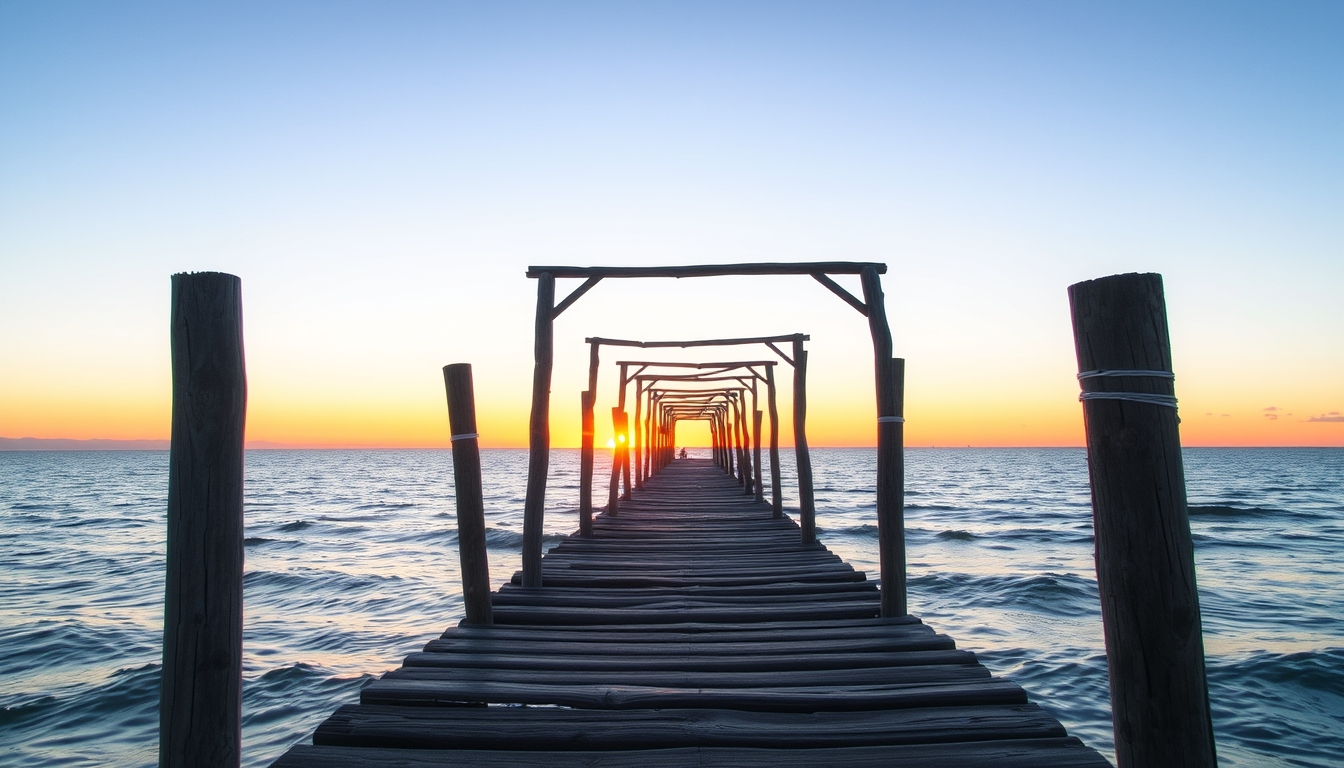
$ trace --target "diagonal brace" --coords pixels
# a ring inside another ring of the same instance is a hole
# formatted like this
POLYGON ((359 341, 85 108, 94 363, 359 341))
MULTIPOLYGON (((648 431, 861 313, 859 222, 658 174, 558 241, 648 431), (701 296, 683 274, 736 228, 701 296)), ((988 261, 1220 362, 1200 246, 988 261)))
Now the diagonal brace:
POLYGON ((812 277, 849 304, 866 317, 870 314, 867 305, 862 301, 848 292, 845 288, 841 286, 826 275, 821 273, 813 273, 812 277))

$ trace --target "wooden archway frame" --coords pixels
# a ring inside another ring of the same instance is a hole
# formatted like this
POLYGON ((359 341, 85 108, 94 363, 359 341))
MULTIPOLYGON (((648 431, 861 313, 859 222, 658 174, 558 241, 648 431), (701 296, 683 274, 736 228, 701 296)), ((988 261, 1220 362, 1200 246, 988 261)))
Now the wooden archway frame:
MULTIPOLYGON (((541 560, 545 493, 550 451, 549 406, 554 351, 553 326, 555 318, 604 278, 620 278, 809 275, 868 318, 875 356, 875 389, 878 419, 877 505, 882 586, 882 616, 906 615, 906 588, 903 513, 904 479, 903 450, 903 359, 892 359, 892 343, 879 276, 886 272, 886 264, 857 262, 806 262, 802 263, 762 263, 658 267, 590 267, 556 266, 530 267, 526 275, 539 281, 535 326, 533 395, 529 428, 529 468, 524 514, 522 585, 536 588, 542 585, 541 560), (857 299, 829 276, 843 274, 860 274, 863 299, 857 299), (556 278, 580 278, 585 281, 557 305, 554 300, 556 278)), ((796 362, 805 362, 806 352, 796 362)))

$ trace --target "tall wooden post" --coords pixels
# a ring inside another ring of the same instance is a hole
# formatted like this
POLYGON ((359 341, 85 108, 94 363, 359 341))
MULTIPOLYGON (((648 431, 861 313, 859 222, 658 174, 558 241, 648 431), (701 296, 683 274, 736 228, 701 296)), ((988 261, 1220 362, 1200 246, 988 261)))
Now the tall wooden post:
POLYGON ((1206 682, 1200 610, 1173 385, 1173 371, 1161 276, 1156 274, 1122 274, 1074 284, 1069 291, 1083 405, 1094 518, 1096 564, 1109 671, 1117 763, 1120 768, 1159 766, 1216 766, 1216 757, 1206 682))
POLYGON ((803 347, 802 338, 795 338, 793 345, 794 363, 794 431, 799 493, 799 508, 801 539, 804 544, 815 544, 815 511, 812 470, 806 435, 806 378, 807 352, 803 347))
POLYGON ((755 480, 754 488, 755 500, 759 502, 764 502, 764 484, 762 480, 762 454, 761 437, 763 413, 758 409, 753 409, 753 468, 755 480))
POLYGON ((861 271, 861 281, 874 347, 878 445, 877 466, 877 507, 881 580, 882 617, 903 616, 907 614, 906 564, 903 512, 904 481, 903 446, 903 394, 904 360, 892 360, 892 342, 879 275, 871 266, 861 271))
POLYGON ((461 573, 465 608, 464 625, 493 625, 490 582, 487 554, 481 467, 474 404, 472 372, 470 364, 452 364, 443 368, 450 423, 461 573))
POLYGON ((529 432, 529 468, 524 510, 524 527, 522 561, 522 585, 526 587, 542 587, 541 562, 545 496, 549 463, 549 400, 553 360, 554 277, 550 272, 543 272, 538 278, 538 294, 535 327, 533 391, 529 432))
POLYGON ((774 365, 765 366, 766 374, 768 413, 770 424, 770 444, 772 509, 774 518, 783 518, 779 449, 779 423, 775 382, 774 377, 774 365))
POLYGON ((642 424, 643 383, 637 378, 635 382, 636 386, 635 393, 634 444, 634 482, 636 488, 643 488, 643 478, 642 463, 644 450, 642 424))
POLYGON ((751 469, 750 450, 750 438, 745 397, 745 392, 738 389, 738 396, 735 401, 735 407, 737 422, 739 426, 739 435, 740 477, 745 493, 751 493, 753 478, 751 469))
POLYGON ((592 484, 594 465, 594 432, 593 395, 592 391, 583 391, 581 395, 581 454, 580 503, 579 507, 580 519, 580 535, 587 536, 592 535, 592 516, 593 504, 592 484))
POLYGON ((595 420, 594 413, 598 372, 600 343, 590 341, 590 360, 588 390, 581 395, 581 422, 582 426, 580 468, 580 535, 591 535, 591 528, 594 470, 594 434, 595 420))
POLYGON ((612 409, 613 429, 613 441, 612 468, 610 481, 607 514, 611 516, 617 516, 619 509, 621 470, 624 463, 623 448, 625 444, 622 438, 625 431, 626 421, 624 413, 618 405, 612 409))
POLYGON ((616 450, 621 452, 621 476, 625 481, 625 490, 621 492, 621 499, 630 499, 630 449, 629 414, 625 412, 625 387, 629 385, 630 378, 626 378, 626 366, 621 366, 621 389, 620 394, 621 416, 621 424, 625 424, 623 433, 626 440, 616 440, 616 450))
POLYGON ((233 275, 207 272, 174 274, 171 279, 171 365, 173 393, 167 519, 166 581, 160 719, 159 765, 168 768, 235 768, 240 764, 243 600, 243 497, 246 384, 242 326, 241 281, 233 275))

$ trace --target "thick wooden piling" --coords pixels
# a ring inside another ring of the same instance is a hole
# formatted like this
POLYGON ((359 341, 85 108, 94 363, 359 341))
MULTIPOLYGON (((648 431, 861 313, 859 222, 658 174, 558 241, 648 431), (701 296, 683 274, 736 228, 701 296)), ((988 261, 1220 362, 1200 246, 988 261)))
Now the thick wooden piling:
POLYGON ((622 497, 621 490, 621 477, 622 469, 628 469, 627 457, 628 437, 628 415, 618 406, 612 408, 613 428, 613 462, 610 482, 607 514, 614 516, 618 514, 619 508, 619 501, 622 497))
POLYGON ((579 511, 580 535, 591 535, 593 506, 592 481, 594 466, 594 432, 593 393, 585 390, 581 395, 581 416, 580 499, 579 511))
POLYGON ((882 583, 882 609, 884 617, 903 616, 907 611, 903 506, 904 484, 903 447, 903 395, 904 361, 894 361, 891 356, 892 342, 879 275, 875 269, 868 267, 861 272, 861 281, 871 334, 873 340, 878 442, 877 471, 877 506, 879 537, 879 552, 882 583))
POLYGON ((761 437, 763 413, 757 409, 753 411, 753 471, 755 478, 754 492, 756 501, 760 502, 764 500, 764 489, 762 479, 762 454, 761 437))
POLYGON ((768 415, 770 424, 770 446, 769 450, 771 465, 771 502, 774 518, 783 518, 782 503, 779 449, 779 422, 774 371, 774 365, 766 366, 768 415))
POLYGON ((538 294, 535 327, 533 391, 529 427, 529 467, 524 509, 524 527, 522 559, 524 586, 538 587, 542 585, 541 562, 545 496, 549 463, 550 440, 549 431, 549 401, 553 360, 554 276, 545 271, 538 276, 538 294))
POLYGON ((458 533, 458 540, 465 609, 464 625, 492 625, 491 587, 486 547, 486 534, 480 457, 474 406, 474 393, 471 366, 467 364, 452 364, 443 368, 450 423, 458 533))
POLYGON ((1124 274, 1078 283, 1069 288, 1084 415, 1094 516, 1096 563, 1110 679, 1117 762, 1120 768, 1217 765, 1205 674, 1201 621, 1180 444, 1166 313, 1160 274, 1124 274))
POLYGON ((167 519, 166 578, 160 718, 159 765, 168 768, 221 768, 240 765, 243 597, 243 497, 246 390, 240 279, 228 274, 206 272, 171 276, 171 362, 173 395, 167 519))
POLYGON ((588 390, 581 395, 581 422, 582 426, 580 468, 580 531, 590 532, 591 528, 594 470, 594 435, 595 417, 594 413, 599 364, 599 344, 590 342, 590 352, 588 390), (585 519, 588 525, 585 530, 585 519))
POLYGON ((807 353, 801 340, 795 340, 793 345, 794 361, 794 433, 799 495, 799 523, 803 544, 815 543, 815 510, 812 469, 806 434, 806 379, 807 353))

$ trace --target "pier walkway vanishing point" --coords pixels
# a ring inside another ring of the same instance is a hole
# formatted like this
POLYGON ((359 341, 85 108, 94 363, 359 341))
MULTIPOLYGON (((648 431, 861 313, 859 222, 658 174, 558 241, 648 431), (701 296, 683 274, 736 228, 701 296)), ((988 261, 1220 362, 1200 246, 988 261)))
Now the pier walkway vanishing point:
POLYGON ((912 616, 880 619, 878 586, 821 545, 803 545, 794 520, 774 517, 770 503, 758 501, 711 460, 672 460, 619 505, 619 516, 597 515, 591 536, 568 536, 543 558, 543 588, 523 588, 520 574, 492 595, 493 625, 453 627, 387 675, 363 688, 360 704, 344 706, 316 730, 312 745, 295 746, 275 763, 276 768, 315 766, 779 766, 1107 766, 1103 757, 1071 736, 1011 681, 995 677, 970 654, 912 616))

